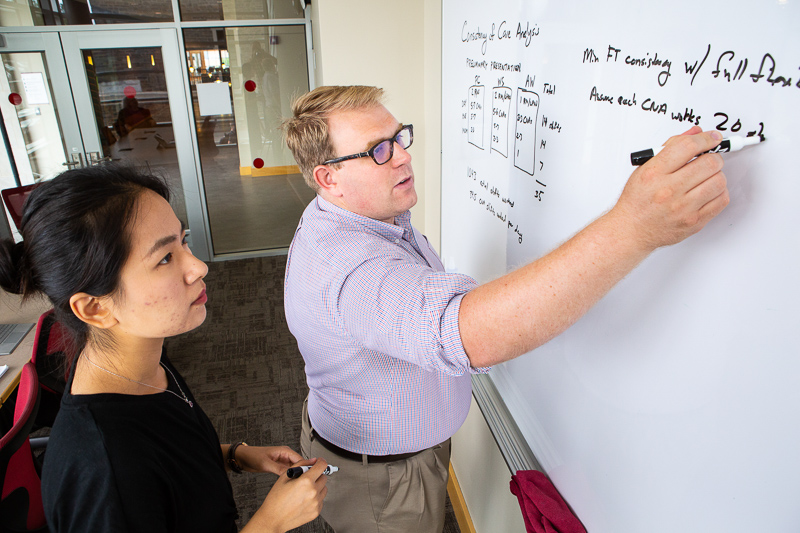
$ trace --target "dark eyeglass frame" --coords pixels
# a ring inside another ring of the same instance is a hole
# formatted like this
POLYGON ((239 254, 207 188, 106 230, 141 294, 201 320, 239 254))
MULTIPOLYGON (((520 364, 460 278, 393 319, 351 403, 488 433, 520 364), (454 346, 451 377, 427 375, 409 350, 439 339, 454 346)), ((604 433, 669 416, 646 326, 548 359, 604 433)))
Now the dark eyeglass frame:
POLYGON ((413 124, 402 125, 395 135, 390 138, 380 141, 365 152, 339 157, 325 161, 320 165, 325 165, 343 162, 348 160, 369 157, 378 165, 382 165, 388 162, 393 158, 394 143, 400 144, 399 138, 402 133, 407 130, 410 135, 409 144, 402 149, 408 149, 413 143, 413 124), (381 163, 376 160, 374 154, 378 147, 385 142, 389 142, 389 156, 387 160, 381 163))

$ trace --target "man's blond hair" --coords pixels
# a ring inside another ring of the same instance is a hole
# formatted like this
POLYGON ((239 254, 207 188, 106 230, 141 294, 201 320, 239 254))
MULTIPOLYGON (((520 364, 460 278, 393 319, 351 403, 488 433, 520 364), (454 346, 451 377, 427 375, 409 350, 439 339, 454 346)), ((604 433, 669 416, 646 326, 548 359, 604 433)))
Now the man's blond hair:
MULTIPOLYGON (((297 98, 292 105, 293 117, 283 121, 283 129, 286 142, 300 168, 306 182, 315 192, 320 189, 314 178, 313 169, 325 161, 337 157, 329 135, 328 118, 333 112, 357 110, 382 105, 384 91, 380 88, 367 86, 321 86, 297 98)), ((337 169, 341 163, 332 165, 337 169)))

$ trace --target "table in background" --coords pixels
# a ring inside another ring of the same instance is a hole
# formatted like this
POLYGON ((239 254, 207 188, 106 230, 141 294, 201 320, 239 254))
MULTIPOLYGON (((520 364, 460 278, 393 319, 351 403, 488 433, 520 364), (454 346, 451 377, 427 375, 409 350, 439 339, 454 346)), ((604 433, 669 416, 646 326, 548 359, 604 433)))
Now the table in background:
MULTIPOLYGON (((0 355, 0 366, 8 365, 8 369, 0 379, 0 407, 18 385, 22 367, 31 359, 36 330, 35 325, 27 334, 13 352, 8 355, 0 355)), ((22 304, 20 296, 0 291, 0 323, 36 323, 41 315, 52 307, 47 299, 34 298, 22 304)))

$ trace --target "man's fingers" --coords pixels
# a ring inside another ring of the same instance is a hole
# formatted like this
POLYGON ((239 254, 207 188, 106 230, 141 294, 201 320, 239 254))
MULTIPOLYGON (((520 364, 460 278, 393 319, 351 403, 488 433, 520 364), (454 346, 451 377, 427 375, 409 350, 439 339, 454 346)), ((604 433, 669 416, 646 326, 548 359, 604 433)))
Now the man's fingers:
MULTIPOLYGON (((727 180, 723 172, 719 171, 714 174, 699 184, 688 192, 688 197, 698 211, 708 210, 705 207, 713 203, 721 198, 728 199, 727 180)), ((722 208, 727 205, 727 199, 724 204, 722 208)), ((717 213, 722 210, 720 208, 717 213)))
POLYGON ((703 130, 698 126, 694 126, 680 135, 693 135, 701 132, 703 130))
POLYGON ((718 145, 722 138, 721 133, 714 131, 685 135, 681 135, 670 138, 656 158, 652 159, 659 161, 665 166, 664 170, 668 172, 673 172, 683 167, 694 158, 718 145))
MULTIPOLYGON (((720 154, 704 154, 685 165, 674 173, 677 178, 677 182, 688 193, 712 180, 716 176, 721 173, 724 165, 724 160, 720 154)), ((702 198, 698 198, 699 205, 703 205, 709 199, 718 195, 727 184, 723 174, 720 179, 710 182, 708 186, 716 186, 717 190, 717 194, 706 193, 705 201, 701 202, 702 198)), ((702 192, 706 189, 702 189, 698 192, 702 192)))

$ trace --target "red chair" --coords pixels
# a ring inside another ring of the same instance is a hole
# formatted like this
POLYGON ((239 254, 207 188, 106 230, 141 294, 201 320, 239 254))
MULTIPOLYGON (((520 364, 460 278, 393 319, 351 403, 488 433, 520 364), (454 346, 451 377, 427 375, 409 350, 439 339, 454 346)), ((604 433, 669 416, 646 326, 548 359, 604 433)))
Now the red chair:
POLYGON ((52 427, 56 415, 60 407, 61 398, 65 389, 69 371, 65 355, 68 348, 67 334, 62 325, 56 321, 53 309, 41 314, 37 323, 31 361, 36 367, 41 389, 41 395, 39 412, 36 418, 35 428, 52 427))
POLYGON ((0 499, 0 531, 46 531, 47 527, 42 503, 41 484, 41 468, 39 462, 33 456, 29 435, 38 409, 40 390, 35 365, 30 362, 23 366, 19 384, 13 426, 0 440, 0 480, 2 480, 2 493, 0 499))
POLYGON ((32 184, 8 189, 3 189, 0 193, 7 208, 18 230, 20 229, 20 227, 23 211, 24 204, 31 191, 40 184, 32 184))

